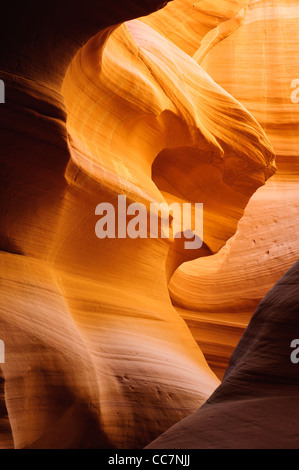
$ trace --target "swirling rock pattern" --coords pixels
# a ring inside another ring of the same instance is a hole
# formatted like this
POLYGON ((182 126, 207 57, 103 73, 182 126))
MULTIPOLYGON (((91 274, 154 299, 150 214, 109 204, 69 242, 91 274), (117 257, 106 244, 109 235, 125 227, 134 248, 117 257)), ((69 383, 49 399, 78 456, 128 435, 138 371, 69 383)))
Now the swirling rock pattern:
MULTIPOLYGON (((204 258, 181 266, 171 281, 170 289, 173 300, 186 320, 214 370, 222 377, 231 354, 258 303, 281 276, 298 258, 298 210, 299 106, 291 102, 291 81, 299 76, 298 47, 299 38, 298 25, 299 8, 297 2, 287 1, 254 1, 249 4, 240 26, 211 49, 201 62, 202 67, 211 75, 213 79, 244 104, 263 127, 275 150, 278 171, 251 199, 239 224, 237 233, 223 250, 207 263, 204 258)), ((194 57, 199 57, 195 51, 194 57)))
POLYGON ((298 437, 298 389, 299 385, 298 364, 294 364, 290 358, 291 339, 299 337, 298 307, 299 261, 294 265, 269 292, 260 303, 231 358, 222 383, 202 407, 196 413, 177 424, 152 443, 148 448, 164 448, 168 449, 189 448, 206 448, 286 449, 299 448, 298 437))
MULTIPOLYGON (((173 425, 199 408, 219 385, 219 380, 211 369, 181 315, 194 312, 195 330, 202 324, 199 311, 218 313, 210 297, 206 304, 197 285, 210 272, 219 272, 219 261, 227 251, 248 202, 256 190, 275 173, 274 150, 266 134, 252 113, 245 108, 239 96, 214 81, 206 61, 213 51, 244 26, 248 2, 226 0, 194 6, 190 19, 190 4, 185 0, 175 1, 151 16, 130 20, 157 10, 160 1, 118 2, 117 10, 104 1, 89 1, 84 7, 78 2, 52 2, 42 7, 33 0, 16 12, 13 5, 7 5, 6 25, 1 31, 0 72, 6 86, 6 103, 1 108, 2 173, 0 258, 1 298, 0 336, 6 344, 6 363, 1 365, 0 403, 4 406, 0 424, 1 447, 32 448, 143 447, 173 425), (148 207, 151 202, 204 202, 204 246, 191 254, 173 239, 96 239, 94 209, 101 201, 115 203, 118 194, 125 194, 129 202, 142 202, 148 207), (25 41, 23 21, 27 17, 25 41), (171 277, 183 261, 187 263, 171 277), (163 30, 166 20, 170 30, 163 30)), ((225 340, 216 335, 213 367, 220 377, 225 363, 225 353, 250 318, 245 314, 223 317, 223 322, 215 321, 216 328, 230 329, 225 340)), ((228 295, 227 310, 231 309, 232 295, 228 295)), ((249 298, 248 312, 253 303, 249 298)))

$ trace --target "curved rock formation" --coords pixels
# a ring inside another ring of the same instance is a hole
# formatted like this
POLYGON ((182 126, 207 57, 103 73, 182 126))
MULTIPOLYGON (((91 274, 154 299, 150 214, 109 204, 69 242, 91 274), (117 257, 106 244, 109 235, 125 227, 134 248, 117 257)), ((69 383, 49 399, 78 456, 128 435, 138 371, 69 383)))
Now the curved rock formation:
POLYGON ((233 448, 260 449, 264 448, 283 449, 299 448, 298 437, 298 421, 299 417, 298 402, 299 377, 298 372, 298 364, 291 361, 291 342, 299 336, 298 304, 299 300, 299 261, 293 266, 268 293, 259 305, 232 356, 222 383, 207 401, 196 413, 177 424, 152 443, 148 448, 182 449, 233 448))
POLYGON ((158 32, 185 52, 192 57, 200 47, 204 47, 207 39, 216 32, 226 30, 229 24, 230 33, 234 28, 233 23, 237 26, 239 20, 243 15, 250 0, 219 0, 211 2, 210 0, 191 1, 189 0, 176 0, 169 3, 163 10, 143 18, 142 21, 154 28, 158 32))
MULTIPOLYGON (((242 106, 222 89, 186 54, 139 21, 131 21, 111 32, 107 31, 96 36, 78 53, 67 72, 63 87, 68 117, 67 125, 71 138, 73 160, 88 173, 97 175, 101 182, 128 193, 145 201, 172 201, 200 202, 204 203, 204 241, 211 252, 217 252, 234 232, 250 196, 275 170, 272 148, 258 124, 242 106), (163 193, 163 198, 157 188, 163 193)), ((176 261, 171 257, 171 272, 183 261, 185 254, 178 252, 176 261)))
POLYGON ((298 24, 299 10, 298 3, 294 1, 266 1, 250 2, 241 24, 232 33, 212 47, 206 39, 210 36, 210 44, 216 36, 218 31, 210 32, 205 39, 205 47, 201 46, 194 56, 214 80, 243 104, 249 110, 262 126, 274 147, 278 171, 251 199, 239 224, 237 233, 223 250, 212 258, 196 260, 181 266, 172 279, 170 289, 173 301, 188 324, 214 370, 221 379, 230 356, 258 303, 281 276, 299 257, 298 233, 297 222, 299 215, 298 195, 299 121, 299 106, 291 101, 291 83, 299 74, 298 44, 299 40, 298 24), (207 55, 203 55, 206 49, 210 50, 207 55))
MULTIPOLYGON (((213 52, 213 46, 229 34, 234 35, 248 2, 224 0, 212 7, 210 2, 194 6, 195 15, 189 25, 189 2, 178 0, 150 17, 127 21, 158 9, 159 1, 128 1, 119 2, 116 12, 107 1, 89 1, 83 8, 79 2, 52 3, 42 7, 33 0, 16 12, 12 4, 7 6, 6 25, 1 31, 3 49, 0 58, 0 72, 6 86, 6 102, 1 108, 2 174, 0 256, 1 297, 0 338, 6 342, 6 361, 1 367, 0 399, 5 408, 1 422, 1 446, 18 448, 143 447, 174 424, 199 408, 220 384, 186 325, 171 303, 168 282, 176 268, 185 261, 189 261, 171 278, 170 289, 174 303, 195 313, 195 327, 200 323, 198 304, 206 308, 197 284, 210 272, 219 270, 219 261, 232 242, 224 246, 237 229, 239 221, 251 196, 275 172, 274 153, 266 134, 251 113, 231 94, 214 81, 196 61, 213 52), (204 225, 203 246, 198 250, 186 250, 175 236, 183 228, 174 226, 170 238, 108 238, 100 240, 95 236, 95 209, 100 202, 115 203, 119 194, 126 195, 128 203, 142 202, 148 209, 151 202, 204 202, 204 225), (176 30, 181 12, 188 23, 176 30), (169 32, 160 33, 166 18, 170 27, 169 32), (193 30, 189 37, 184 33, 186 25, 193 30), (24 40, 23 17, 28 18, 24 40), (11 34, 13 24, 17 33, 11 34)), ((248 316, 224 317, 222 327, 230 330, 225 340, 216 338, 215 345, 226 348, 237 337, 248 316), (232 323, 241 325, 237 333, 232 323)), ((222 348, 215 360, 215 369, 220 375, 224 353, 222 348)), ((214 312, 214 304, 207 289, 209 307, 205 312, 214 312)), ((232 303, 228 293, 227 310, 232 303)))
POLYGON ((68 145, 63 99, 60 90, 63 77, 75 49, 96 31, 116 21, 147 11, 131 4, 131 10, 121 9, 116 16, 103 16, 99 2, 90 2, 88 16, 83 19, 78 4, 72 8, 72 20, 68 22, 68 1, 59 11, 61 16, 56 23, 52 21, 57 11, 55 3, 51 4, 47 15, 37 9, 32 18, 33 28, 23 48, 24 61, 19 65, 15 41, 10 32, 5 39, 11 54, 10 60, 4 53, 1 59, 2 76, 6 85, 6 104, 1 109, 1 141, 5 150, 2 161, 1 248, 1 336, 6 346, 6 362, 1 367, 4 398, 9 425, 4 415, 4 435, 1 446, 26 447, 142 447, 168 427, 195 409, 207 398, 218 383, 186 326, 171 305, 166 282, 165 263, 170 241, 146 240, 98 240, 95 235, 95 208, 99 202, 112 200, 121 188, 120 176, 114 172, 117 183, 114 191, 98 178, 96 170, 87 172, 72 159, 68 145), (53 23, 58 32, 54 39, 53 23), (48 50, 46 65, 43 60, 48 50))

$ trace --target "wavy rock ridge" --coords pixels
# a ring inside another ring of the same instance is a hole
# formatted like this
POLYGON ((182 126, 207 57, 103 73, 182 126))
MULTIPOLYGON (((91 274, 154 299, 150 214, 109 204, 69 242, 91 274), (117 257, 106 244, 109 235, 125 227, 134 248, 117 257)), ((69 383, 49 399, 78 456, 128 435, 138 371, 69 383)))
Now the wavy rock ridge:
POLYGON ((151 444, 148 448, 183 449, 190 448, 205 449, 209 448, 284 449, 298 448, 298 389, 299 385, 298 366, 291 361, 291 339, 299 337, 298 307, 299 261, 293 266, 268 293, 259 305, 232 356, 222 383, 202 407, 197 412, 176 425, 151 444))
POLYGON ((212 258, 198 260, 181 266, 172 279, 170 289, 173 301, 186 320, 217 376, 222 377, 231 354, 259 302, 299 256, 297 222, 299 213, 298 198, 298 161, 299 107, 291 101, 291 82, 299 75, 298 52, 299 35, 297 26, 299 13, 298 2, 280 1, 259 1, 250 3, 239 27, 212 48, 202 60, 201 65, 217 83, 222 86, 246 107, 263 127, 275 151, 277 170, 276 174, 261 188, 252 197, 238 226, 238 231, 223 250, 212 258))
MULTIPOLYGON (((1 159, 3 188, 1 208, 1 339, 5 340, 7 361, 1 368, 1 399, 5 407, 1 424, 1 446, 22 448, 143 447, 171 426, 200 407, 219 384, 187 326, 169 299, 168 281, 177 267, 187 261, 171 280, 170 289, 175 305, 198 312, 197 284, 193 287, 197 267, 209 265, 209 254, 217 253, 235 232, 250 197, 275 172, 274 153, 266 134, 251 113, 208 74, 196 61, 196 51, 206 47, 219 24, 226 23, 216 35, 215 43, 227 34, 236 32, 236 17, 248 2, 219 1, 215 7, 204 1, 190 23, 189 2, 181 0, 142 20, 121 22, 154 11, 160 2, 146 2, 142 8, 135 2, 120 2, 116 13, 104 2, 88 2, 83 13, 77 2, 60 6, 58 19, 55 2, 47 6, 47 15, 29 3, 25 12, 33 23, 22 49, 23 57, 19 60, 19 43, 22 27, 13 36, 2 31, 5 47, 0 58, 1 74, 7 88, 7 102, 1 110, 1 139, 5 153, 1 159), (190 202, 204 202, 204 245, 199 252, 191 253, 173 239, 96 239, 94 208, 102 201, 115 203, 118 194, 125 194, 129 202, 190 202), (187 19, 183 29, 176 28, 181 14, 187 19), (168 35, 160 29, 166 18, 170 27, 168 35), (192 271, 190 284, 184 273, 186 267, 192 271), (187 26, 193 30, 188 37, 184 32, 187 26)), ((7 21, 21 22, 22 11, 16 19, 12 6, 8 6, 7 21)), ((211 268, 218 266, 216 254, 211 259, 211 268)), ((219 373, 219 352, 214 369, 219 373)), ((224 318, 223 326, 228 326, 231 320, 224 318)), ((196 327, 202 320, 195 314, 196 327)), ((206 58, 215 50, 211 46, 206 58)))

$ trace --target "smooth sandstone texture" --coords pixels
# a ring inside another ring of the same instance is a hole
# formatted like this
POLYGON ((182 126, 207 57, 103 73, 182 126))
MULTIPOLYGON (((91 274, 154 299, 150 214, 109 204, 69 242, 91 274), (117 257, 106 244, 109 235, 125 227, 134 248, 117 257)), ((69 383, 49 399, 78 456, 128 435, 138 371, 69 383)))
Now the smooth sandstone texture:
POLYGON ((182 0, 176 0, 168 3, 164 9, 147 17, 142 18, 142 21, 149 25, 189 55, 193 56, 199 49, 203 50, 212 37, 224 35, 232 31, 239 23, 245 12, 250 0, 219 0, 215 1, 205 0, 196 1, 182 0))
MULTIPOLYGON (((1 402, 5 404, 1 428, 1 447, 87 447, 143 447, 171 426, 200 407, 220 384, 179 313, 195 312, 195 328, 202 324, 198 315, 198 285, 191 259, 201 257, 207 270, 218 269, 217 254, 234 233, 250 197, 275 172, 274 153, 268 138, 254 117, 234 96, 215 82, 191 56, 202 48, 196 59, 211 54, 210 38, 218 24, 226 23, 216 35, 215 43, 241 25, 242 10, 249 2, 203 2, 195 17, 196 33, 190 33, 192 47, 186 41, 188 28, 171 37, 160 30, 166 19, 174 31, 181 11, 188 17, 181 1, 176 1, 151 17, 119 23, 155 11, 160 2, 120 2, 115 9, 107 2, 87 2, 83 9, 79 2, 54 3, 41 7, 35 2, 28 2, 17 11, 10 4, 6 14, 7 27, 1 30, 3 49, 0 58, 1 78, 6 82, 7 102, 1 109, 1 142, 3 146, 1 185, 1 303, 0 333, 6 345, 6 363, 1 366, 1 402), (188 252, 173 240, 125 239, 98 240, 95 236, 95 207, 102 201, 115 203, 118 194, 125 194, 130 202, 192 202, 204 202, 204 246, 199 252, 188 252), (171 281, 170 288, 174 303, 183 307, 184 312, 176 312, 169 297, 168 282, 175 269, 184 261, 188 261, 179 273, 184 294, 176 286, 176 277, 171 281), (186 285, 185 266, 190 266, 192 283, 186 285), (11 34, 12 24, 17 32, 11 34)), ((249 318, 240 311, 240 316, 215 318, 219 331, 212 347, 215 360, 214 369, 220 377, 224 352, 237 337, 249 318), (231 328, 226 339, 222 338, 222 328, 231 328), (237 332, 234 324, 241 325, 237 332)))
MULTIPOLYGON (((2 162, 1 265, 1 337, 6 343, 6 362, 1 368, 2 384, 2 400, 5 405, 1 426, 3 447, 142 447, 170 426, 199 407, 219 383, 207 364, 184 322, 172 307, 168 294, 166 265, 170 244, 168 240, 97 240, 94 233, 96 205, 102 201, 113 201, 120 190, 134 200, 165 200, 151 179, 151 160, 145 165, 146 147, 157 144, 156 152, 165 147, 165 125, 162 119, 157 133, 154 126, 144 152, 141 143, 156 117, 172 102, 154 80, 141 90, 150 93, 140 102, 143 122, 133 105, 133 119, 123 132, 132 133, 131 146, 126 150, 115 144, 117 166, 109 153, 101 166, 96 150, 85 155, 69 142, 67 131, 72 134, 71 124, 65 127, 66 116, 61 88, 62 80, 74 53, 94 33, 110 24, 141 13, 138 7, 124 5, 115 16, 108 9, 104 18, 98 2, 89 2, 83 15, 78 5, 72 5, 72 20, 67 17, 70 6, 67 2, 58 11, 54 3, 41 11, 33 1, 24 12, 8 7, 6 19, 16 25, 16 34, 12 36, 9 28, 1 30, 4 46, 1 58, 2 77, 5 81, 7 101, 1 109, 1 140, 4 150, 2 162), (24 14, 28 20, 26 38, 19 54, 24 14), (140 156, 134 146, 135 135, 140 141, 140 156), (153 100, 152 89, 158 96, 158 107, 153 100), (132 162, 128 157, 128 150, 132 150, 132 162), (107 165, 112 165, 112 171, 107 172, 107 165)), ((173 120, 182 129, 179 141, 197 142, 190 134, 188 117, 198 120, 196 130, 203 142, 222 152, 212 132, 205 130, 198 117, 187 111, 183 117, 173 104, 173 120)), ((244 109, 241 115, 253 125, 252 133, 264 140, 262 144, 252 143, 256 150, 252 160, 259 168, 257 175, 273 158, 266 137, 244 109)), ((92 46, 96 43, 98 56, 113 28, 102 33, 84 48, 87 64, 94 65, 92 46)), ((123 74, 115 78, 128 84, 124 91, 129 92, 135 75, 123 66, 123 74)), ((260 181, 258 176, 245 191, 244 203, 260 181)), ((69 95, 74 100, 71 83, 62 89, 67 103, 69 95)), ((116 94, 116 111, 129 113, 127 106, 120 108, 121 97, 116 94)), ((109 138, 110 126, 116 123, 107 119, 103 138, 109 138)), ((93 148, 106 148, 99 134, 93 148)), ((93 124, 94 131, 101 127, 101 114, 93 124)), ((85 129, 81 146, 91 139, 85 129)), ((186 62, 199 69, 188 57, 183 57, 186 62)), ((114 56, 110 54, 106 63, 107 67, 114 56)), ((75 82, 81 79, 80 74, 74 74, 75 82)), ((69 123, 75 114, 69 110, 69 123)), ((87 117, 93 108, 86 106, 87 117)), ((123 57, 116 48, 115 57, 123 57)), ((239 105, 230 98, 237 110, 239 105)), ((112 103, 107 102, 110 113, 112 103)))
POLYGON ((259 125, 242 106, 222 89, 186 54, 139 21, 130 21, 110 34, 106 31, 93 39, 78 53, 67 72, 63 88, 68 116, 67 125, 73 150, 73 160, 87 172, 97 174, 105 184, 118 186, 129 193, 139 192, 138 197, 150 201, 169 201, 204 202, 204 241, 211 252, 217 252, 234 232, 250 196, 275 170, 271 145, 259 125), (118 178, 113 180, 114 173, 118 178))
POLYGON ((298 365, 293 363, 290 358, 292 340, 299 337, 298 307, 299 299, 299 264, 298 260, 261 301, 231 358, 222 383, 202 407, 197 412, 174 426, 147 447, 149 448, 182 449, 238 448, 255 449, 286 449, 299 448, 299 440, 298 421, 299 417, 298 402, 298 390, 299 386, 298 365))
MULTIPOLYGON (((298 27, 299 7, 296 1, 266 1, 250 2, 239 27, 209 50, 206 56, 202 55, 203 47, 194 53, 194 57, 215 81, 242 103, 252 114, 262 126, 270 140, 276 155, 277 172, 251 199, 239 224, 237 232, 224 249, 212 258, 193 261, 180 267, 171 280, 170 290, 173 301, 188 324, 214 371, 221 379, 230 356, 258 303, 283 274, 299 257, 298 231, 299 201, 298 165, 299 161, 299 105, 291 102, 291 83, 299 74, 299 36, 298 27)), ((217 36, 215 30, 213 34, 213 38, 217 36)))

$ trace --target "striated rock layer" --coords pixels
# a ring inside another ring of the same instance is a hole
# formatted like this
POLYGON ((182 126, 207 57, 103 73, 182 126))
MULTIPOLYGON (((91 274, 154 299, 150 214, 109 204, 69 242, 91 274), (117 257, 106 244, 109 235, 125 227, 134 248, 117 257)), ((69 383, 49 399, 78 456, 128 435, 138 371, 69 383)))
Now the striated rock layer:
MULTIPOLYGON (((98 175, 98 171, 106 176, 106 167, 94 166, 92 157, 85 158, 86 168, 78 163, 79 156, 68 144, 64 103, 61 92, 62 80, 75 51, 94 33, 118 21, 146 12, 158 6, 153 2, 143 9, 132 3, 121 5, 116 15, 106 5, 97 1, 88 4, 83 15, 79 5, 65 3, 57 9, 55 2, 41 12, 34 3, 27 5, 26 17, 32 24, 22 50, 23 58, 20 65, 19 48, 22 27, 14 37, 8 27, 1 59, 1 74, 6 86, 6 103, 1 109, 1 140, 3 147, 1 158, 1 307, 0 331, 6 347, 6 362, 1 367, 1 403, 6 405, 1 417, 1 446, 21 448, 129 447, 142 447, 168 427, 196 409, 218 385, 218 380, 208 366, 186 325, 172 307, 168 293, 165 266, 170 240, 98 240, 95 235, 95 209, 98 203, 114 201, 122 186, 121 176, 115 168, 111 178, 117 183, 109 187, 107 179, 98 175)), ((130 199, 139 192, 144 199, 147 190, 125 181, 130 199)), ((8 7, 7 20, 15 20, 15 12, 8 7)), ((154 198, 162 197, 152 182, 154 198)))
POLYGON ((299 147, 298 143, 299 127, 299 105, 291 102, 292 80, 299 76, 299 33, 298 29, 299 7, 296 1, 263 0, 250 2, 238 26, 226 23, 226 33, 221 32, 219 41, 219 26, 206 36, 201 47, 193 53, 195 58, 215 81, 242 103, 260 123, 272 143, 276 155, 277 173, 261 188, 252 197, 238 226, 238 231, 223 250, 212 258, 196 260, 182 265, 171 280, 170 289, 173 301, 186 321, 216 374, 222 378, 230 356, 258 303, 281 276, 299 258, 298 229, 299 205, 299 147))
MULTIPOLYGON (((82 6, 79 2, 53 2, 42 7, 33 0, 15 12, 13 5, 7 6, 6 27, 1 30, 0 72, 6 86, 6 104, 1 106, 1 171, 0 336, 6 347, 6 361, 0 368, 0 398, 3 409, 0 424, 1 447, 32 448, 143 447, 167 429, 199 408, 219 385, 219 380, 211 369, 181 315, 194 312, 195 329, 202 324, 198 311, 214 314, 214 304, 223 312, 219 298, 214 301, 206 288, 207 304, 200 294, 199 284, 207 273, 219 272, 219 262, 230 249, 233 236, 250 198, 276 171, 273 147, 257 120, 235 96, 212 79, 213 71, 206 70, 198 63, 213 52, 213 46, 242 28, 248 2, 218 1, 213 8, 209 1, 196 8, 188 40, 184 28, 175 29, 180 12, 189 17, 189 2, 181 0, 145 19, 122 22, 155 11, 160 2, 118 2, 117 10, 107 2, 91 1, 82 6), (150 202, 204 202, 204 231, 202 248, 193 252, 173 237, 182 229, 174 226, 168 239, 140 238, 98 239, 95 234, 95 207, 102 202, 116 203, 118 194, 127 195, 127 202, 142 202, 148 209, 150 202), (169 283, 173 303, 183 309, 183 313, 173 307, 169 294, 168 283, 176 268, 186 262, 169 283), (174 35, 160 30, 166 18, 174 35)), ((227 351, 249 318, 247 310, 238 317, 223 316, 222 324, 215 316, 215 324, 219 330, 212 346, 215 370, 220 376, 227 351)), ((225 312, 231 311, 232 299, 229 293, 225 312)), ((211 314, 206 324, 214 323, 211 314)), ((247 308, 254 303, 250 297, 247 308)))
POLYGON ((298 390, 299 386, 298 365, 292 362, 290 358, 292 340, 299 337, 298 305, 299 301, 299 261, 293 266, 269 292, 260 303, 232 356, 222 383, 202 407, 194 414, 177 424, 148 446, 148 448, 182 449, 195 448, 199 449, 216 448, 244 448, 248 449, 259 448, 284 449, 299 448, 298 411, 298 390))

